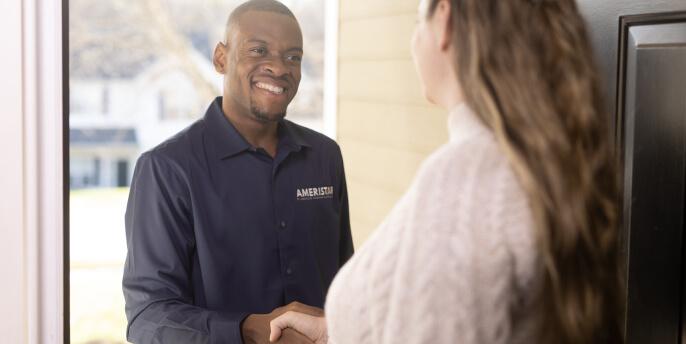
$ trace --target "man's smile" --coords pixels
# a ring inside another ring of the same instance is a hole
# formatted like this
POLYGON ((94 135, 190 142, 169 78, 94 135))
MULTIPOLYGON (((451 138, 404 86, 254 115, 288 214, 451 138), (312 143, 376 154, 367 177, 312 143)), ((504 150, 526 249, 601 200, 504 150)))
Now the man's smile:
POLYGON ((264 82, 257 82, 253 85, 256 87, 260 89, 265 90, 276 95, 280 95, 284 93, 286 89, 283 87, 278 86, 270 83, 264 82))

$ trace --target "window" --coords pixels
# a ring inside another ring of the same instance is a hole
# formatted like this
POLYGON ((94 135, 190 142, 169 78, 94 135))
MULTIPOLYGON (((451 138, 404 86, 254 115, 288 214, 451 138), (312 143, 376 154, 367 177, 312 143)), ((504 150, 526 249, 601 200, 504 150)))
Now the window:
POLYGON ((100 174, 100 160, 96 157, 82 157, 74 156, 70 162, 71 174, 70 172, 71 188, 76 189, 87 188, 97 186, 100 174))
POLYGON ((109 112, 110 104, 110 90, 107 84, 104 84, 102 90, 102 98, 101 102, 102 106, 102 114, 106 116, 109 112))

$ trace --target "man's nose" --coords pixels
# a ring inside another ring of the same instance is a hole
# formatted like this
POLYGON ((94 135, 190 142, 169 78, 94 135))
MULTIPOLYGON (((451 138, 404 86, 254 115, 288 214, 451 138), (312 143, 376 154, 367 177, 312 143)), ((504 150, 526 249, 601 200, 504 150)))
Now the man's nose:
POLYGON ((288 70, 284 62, 280 57, 274 56, 265 61, 262 68, 264 72, 271 74, 275 76, 281 76, 288 73, 288 70))

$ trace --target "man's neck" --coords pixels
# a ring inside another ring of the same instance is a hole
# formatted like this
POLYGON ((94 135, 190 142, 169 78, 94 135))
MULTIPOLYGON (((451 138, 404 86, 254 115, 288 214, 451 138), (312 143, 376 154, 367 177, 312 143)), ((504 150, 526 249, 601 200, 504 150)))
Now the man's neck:
POLYGON ((275 157, 278 143, 278 122, 262 122, 257 120, 246 114, 242 114, 236 111, 231 110, 227 106, 222 105, 224 114, 245 140, 251 145, 256 148, 262 148, 273 157, 275 157))

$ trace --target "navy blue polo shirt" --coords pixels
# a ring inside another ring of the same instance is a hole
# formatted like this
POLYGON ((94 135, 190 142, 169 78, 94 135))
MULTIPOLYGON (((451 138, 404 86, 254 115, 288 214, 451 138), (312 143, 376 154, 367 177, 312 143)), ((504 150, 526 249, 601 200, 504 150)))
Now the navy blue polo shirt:
POLYGON ((141 156, 136 165, 126 212, 127 259, 124 272, 123 285, 128 322, 127 339, 134 343, 241 343, 240 323, 248 314, 265 313, 294 301, 323 308, 328 287, 338 270, 353 253, 345 177, 340 149, 334 140, 283 119, 278 126, 278 146, 275 158, 249 144, 224 116, 219 97, 208 109, 205 116, 180 133, 141 156))

